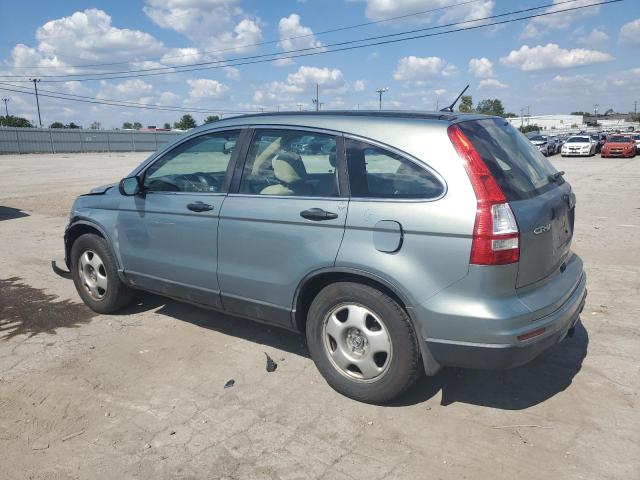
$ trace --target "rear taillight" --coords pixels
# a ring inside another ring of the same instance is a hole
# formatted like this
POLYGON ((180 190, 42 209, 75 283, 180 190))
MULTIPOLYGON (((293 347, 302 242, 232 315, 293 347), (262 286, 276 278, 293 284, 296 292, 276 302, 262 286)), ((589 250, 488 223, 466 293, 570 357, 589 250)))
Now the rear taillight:
POLYGON ((456 124, 448 127, 448 134, 456 151, 462 159, 477 198, 477 208, 471 250, 470 263, 480 265, 499 265, 519 262, 519 230, 513 213, 502 190, 472 144, 456 124))

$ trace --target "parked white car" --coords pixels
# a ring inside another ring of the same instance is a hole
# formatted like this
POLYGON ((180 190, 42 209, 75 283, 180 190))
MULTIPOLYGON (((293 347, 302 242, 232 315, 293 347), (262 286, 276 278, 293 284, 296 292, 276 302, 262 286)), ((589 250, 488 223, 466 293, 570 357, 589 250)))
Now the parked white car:
POLYGON ((636 146, 636 153, 640 153, 640 133, 636 131, 636 132, 633 133, 632 136, 635 142, 636 146))
POLYGON ((579 135, 570 137, 563 145, 561 151, 561 157, 572 156, 591 156, 595 155, 597 142, 589 135, 579 135))

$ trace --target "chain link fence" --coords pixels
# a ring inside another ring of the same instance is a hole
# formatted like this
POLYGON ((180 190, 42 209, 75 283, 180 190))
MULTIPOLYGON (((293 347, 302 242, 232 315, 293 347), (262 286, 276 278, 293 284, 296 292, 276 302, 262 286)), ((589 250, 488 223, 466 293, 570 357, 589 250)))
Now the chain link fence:
POLYGON ((59 129, 21 128, 9 127, 0 127, 0 154, 49 153, 96 152, 154 151, 170 142, 183 133, 177 132, 166 132, 122 130, 59 129))

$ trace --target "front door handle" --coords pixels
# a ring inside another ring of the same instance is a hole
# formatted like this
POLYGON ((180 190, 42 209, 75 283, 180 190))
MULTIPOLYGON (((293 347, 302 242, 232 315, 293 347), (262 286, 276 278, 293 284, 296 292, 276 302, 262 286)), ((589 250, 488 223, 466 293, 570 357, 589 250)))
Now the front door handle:
POLYGON ((200 201, 198 201, 193 203, 189 203, 187 206, 188 209, 195 212, 200 212, 209 211, 214 209, 214 206, 209 204, 204 203, 200 201))
POLYGON ((300 212, 300 216, 306 219, 316 221, 332 220, 337 218, 338 214, 331 212, 326 211, 320 208, 312 208, 307 210, 300 212))

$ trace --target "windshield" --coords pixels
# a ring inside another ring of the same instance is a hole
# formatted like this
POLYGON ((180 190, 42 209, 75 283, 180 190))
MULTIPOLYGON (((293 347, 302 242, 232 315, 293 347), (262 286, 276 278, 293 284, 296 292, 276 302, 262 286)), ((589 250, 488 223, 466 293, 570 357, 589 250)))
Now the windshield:
POLYGON ((590 140, 589 137, 572 137, 567 140, 567 143, 589 143, 590 140))
POLYGON ((629 137, 625 136, 613 136, 609 137, 608 142, 613 143, 628 143, 632 141, 633 140, 629 137))
POLYGON ((539 135, 538 135, 530 138, 531 141, 546 141, 546 137, 539 135))
POLYGON ((519 200, 533 197, 550 189, 557 185, 550 180, 550 176, 556 172, 550 162, 530 143, 526 137, 504 120, 494 119, 481 119, 483 120, 464 121, 458 124, 460 129, 470 141, 502 189, 508 200, 519 200))

